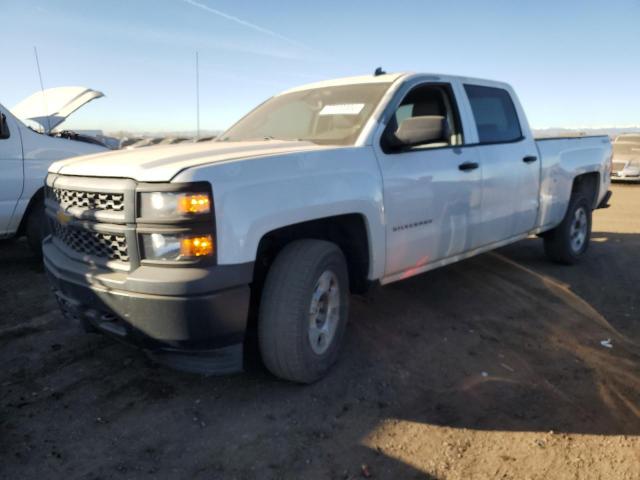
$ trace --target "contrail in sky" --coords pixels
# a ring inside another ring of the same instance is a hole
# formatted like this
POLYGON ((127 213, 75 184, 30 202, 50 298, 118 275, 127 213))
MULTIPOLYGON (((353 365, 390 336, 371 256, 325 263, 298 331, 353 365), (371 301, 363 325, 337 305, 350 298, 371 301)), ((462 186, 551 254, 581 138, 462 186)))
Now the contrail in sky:
POLYGON ((307 46, 297 41, 270 30, 228 14, 193 0, 181 0, 190 5, 201 9, 218 16, 234 22, 245 27, 287 42, 294 45, 305 48, 309 48, 307 46))

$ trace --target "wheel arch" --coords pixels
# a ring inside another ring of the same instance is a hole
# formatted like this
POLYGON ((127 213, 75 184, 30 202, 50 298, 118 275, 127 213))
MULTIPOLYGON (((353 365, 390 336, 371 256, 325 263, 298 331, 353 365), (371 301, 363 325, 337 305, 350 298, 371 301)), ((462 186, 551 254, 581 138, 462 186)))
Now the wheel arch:
POLYGON ((571 197, 578 193, 584 194, 587 198, 592 206, 592 209, 596 209, 599 196, 600 176, 600 172, 589 172, 578 175, 573 179, 571 197))
POLYGON ((265 233, 260 239, 255 256, 256 260, 254 270, 254 283, 259 284, 263 281, 271 264, 279 252, 288 244, 296 240, 305 239, 315 239, 329 241, 339 246, 345 256, 349 274, 351 291, 355 293, 361 293, 367 290, 372 263, 372 250, 370 240, 370 234, 365 215, 358 213, 344 214, 319 218, 277 228, 265 233))
POLYGON ((26 232, 26 228, 27 220, 29 216, 35 207, 40 201, 44 201, 44 187, 40 187, 32 196, 24 212, 20 221, 19 226, 16 232, 17 237, 23 236, 26 232))

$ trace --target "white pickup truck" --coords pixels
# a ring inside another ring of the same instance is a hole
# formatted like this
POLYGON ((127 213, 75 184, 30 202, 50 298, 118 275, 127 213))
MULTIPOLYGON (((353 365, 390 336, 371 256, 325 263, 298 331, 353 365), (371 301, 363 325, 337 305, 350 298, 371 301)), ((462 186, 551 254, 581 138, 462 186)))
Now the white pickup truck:
POLYGON ((373 282, 385 284, 410 277, 537 234, 543 237, 548 255, 557 262, 573 263, 583 256, 589 245, 592 209, 605 206, 610 195, 611 146, 607 136, 534 141, 523 110, 510 86, 493 81, 429 74, 382 74, 321 82, 286 91, 261 104, 213 142, 99 154, 54 163, 47 178, 46 206, 53 233, 43 244, 45 264, 63 312, 86 327, 141 346, 159 360, 180 369, 213 373, 241 370, 247 331, 255 332, 263 362, 274 375, 297 382, 311 383, 324 375, 336 359, 348 319, 349 292, 362 292, 373 282))
POLYGON ((13 109, 13 113, 0 104, 0 238, 8 238, 25 234, 34 252, 39 253, 46 223, 44 215, 43 199, 44 183, 48 168, 54 161, 75 156, 106 151, 104 146, 53 136, 52 129, 59 125, 73 112, 93 99, 101 97, 102 93, 82 87, 58 87, 35 94, 21 102, 13 109), (42 134, 26 126, 19 118, 31 123, 43 132, 42 134))

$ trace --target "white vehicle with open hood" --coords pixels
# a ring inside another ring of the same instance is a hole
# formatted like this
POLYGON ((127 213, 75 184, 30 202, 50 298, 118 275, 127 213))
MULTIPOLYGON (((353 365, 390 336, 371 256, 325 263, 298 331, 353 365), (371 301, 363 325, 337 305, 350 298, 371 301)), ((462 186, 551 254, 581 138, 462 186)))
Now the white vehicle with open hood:
POLYGON ((49 167, 54 161, 76 156, 106 151, 105 147, 92 140, 79 138, 77 135, 58 133, 54 131, 69 115, 86 103, 104 94, 82 87, 60 87, 38 92, 17 105, 10 111, 0 104, 0 238, 4 238, 26 234, 32 247, 39 253, 45 225, 43 202, 44 181, 49 167))
POLYGON ((592 210, 608 204, 612 149, 607 136, 534 140, 520 102, 508 84, 440 74, 384 74, 328 81, 299 87, 275 96, 260 105, 213 142, 153 147, 81 157, 54 163, 47 178, 46 207, 53 231, 43 244, 45 265, 63 313, 88 328, 143 347, 157 359, 178 368, 214 374, 241 370, 247 338, 256 338, 266 367, 277 376, 297 382, 311 383, 324 375, 337 358, 346 325, 350 292, 362 292, 372 283, 388 284, 537 234, 543 237, 548 257, 561 263, 576 263, 589 246, 592 210))

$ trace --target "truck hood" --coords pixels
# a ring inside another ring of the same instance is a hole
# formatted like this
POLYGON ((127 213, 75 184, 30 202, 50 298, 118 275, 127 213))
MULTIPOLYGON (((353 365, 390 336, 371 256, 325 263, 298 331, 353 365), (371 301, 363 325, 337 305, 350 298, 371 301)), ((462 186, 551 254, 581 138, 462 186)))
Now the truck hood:
POLYGON ((40 125, 45 133, 49 133, 57 126, 63 122, 74 112, 81 107, 93 100, 104 96, 104 93, 84 87, 72 86, 52 88, 37 92, 23 100, 13 107, 11 111, 14 115, 24 121, 27 120, 34 121, 40 125))
POLYGON ((209 164, 266 156, 335 148, 302 141, 288 141, 271 140, 251 142, 209 142, 149 147, 142 149, 123 150, 67 159, 53 163, 48 170, 53 173, 69 175, 131 178, 138 181, 151 182, 167 182, 184 169, 209 164))

